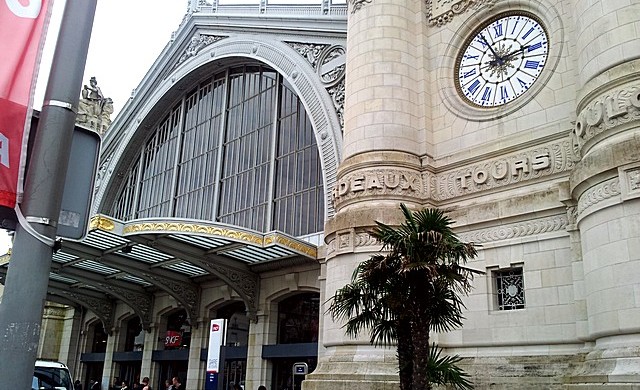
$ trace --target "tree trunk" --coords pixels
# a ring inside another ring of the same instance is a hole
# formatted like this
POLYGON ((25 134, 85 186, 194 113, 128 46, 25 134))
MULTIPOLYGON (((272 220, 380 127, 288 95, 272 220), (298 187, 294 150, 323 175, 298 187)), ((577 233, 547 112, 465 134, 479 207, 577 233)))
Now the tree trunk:
POLYGON ((432 388, 429 379, 429 357, 430 353, 429 336, 429 324, 428 320, 424 318, 420 318, 416 315, 412 324, 412 338, 414 351, 413 360, 412 390, 429 390, 432 388))
POLYGON ((411 321, 407 318, 399 318, 397 326, 397 334, 398 338, 397 343, 397 350, 399 369, 400 386, 402 390, 412 390, 413 370, 413 358, 414 352, 411 333, 411 321))

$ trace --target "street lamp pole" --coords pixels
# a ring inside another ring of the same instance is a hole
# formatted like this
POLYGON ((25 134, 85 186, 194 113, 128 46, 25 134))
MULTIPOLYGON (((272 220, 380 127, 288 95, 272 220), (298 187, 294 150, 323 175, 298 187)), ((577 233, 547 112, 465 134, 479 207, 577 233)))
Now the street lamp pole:
POLYGON ((55 239, 77 108, 97 0, 66 0, 66 3, 34 144, 31 154, 21 211, 36 232, 28 231, 21 224, 17 227, 0 309, 0 377, 5 381, 11 378, 11 388, 30 389, 38 347, 43 310, 46 297, 53 250, 51 243, 55 239))

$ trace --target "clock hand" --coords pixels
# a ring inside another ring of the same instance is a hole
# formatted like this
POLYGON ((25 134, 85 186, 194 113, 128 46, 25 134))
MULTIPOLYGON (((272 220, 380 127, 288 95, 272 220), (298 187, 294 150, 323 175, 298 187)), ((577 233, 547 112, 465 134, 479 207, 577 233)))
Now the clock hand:
POLYGON ((481 38, 486 44, 489 48, 490 50, 493 54, 497 62, 503 59, 497 55, 497 54, 490 43, 488 42, 482 33, 481 33, 479 34, 481 38))
POLYGON ((517 50, 514 51, 504 56, 502 59, 506 61, 507 60, 511 59, 511 57, 512 57, 520 52, 524 52, 524 51, 531 46, 527 45, 526 45, 517 50))

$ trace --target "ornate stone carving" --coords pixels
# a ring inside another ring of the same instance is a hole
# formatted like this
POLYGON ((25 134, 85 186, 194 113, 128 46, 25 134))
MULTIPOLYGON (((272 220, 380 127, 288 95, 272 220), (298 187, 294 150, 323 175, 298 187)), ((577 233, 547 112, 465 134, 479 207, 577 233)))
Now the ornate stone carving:
POLYGON ((517 238, 551 232, 564 230, 569 223, 566 215, 557 215, 555 216, 503 225, 491 228, 472 231, 458 234, 459 239, 465 242, 482 243, 517 238))
POLYGON ((331 45, 325 44, 304 43, 296 42, 285 42, 294 49, 310 63, 314 69, 317 69, 317 62, 320 57, 320 54, 331 45))
POLYGON ((373 1, 371 0, 347 0, 348 2, 351 6, 351 12, 352 14, 364 7, 365 4, 370 3, 373 1))
POLYGON ((626 172, 626 174, 628 182, 629 190, 632 191, 639 190, 640 188, 640 169, 633 169, 635 170, 630 170, 626 172))
POLYGON ((327 90, 331 97, 337 114, 339 123, 342 129, 344 129, 344 113, 345 91, 345 80, 343 77, 340 82, 334 86, 327 89, 327 90))
POLYGON ((431 198, 437 200, 445 200, 468 194, 509 185, 571 170, 574 166, 577 159, 574 155, 570 142, 566 140, 541 146, 521 152, 452 171, 430 176, 430 184, 431 198))
POLYGON ((356 231, 354 238, 354 247, 361 247, 378 246, 383 245, 379 241, 368 232, 364 231, 356 231))
POLYGON ((442 26, 451 21, 454 15, 463 13, 469 9, 477 9, 483 6, 491 7, 499 0, 426 0, 427 6, 427 19, 431 25, 442 26))
POLYGON ((96 230, 113 231, 115 228, 115 224, 112 220, 100 215, 91 218, 90 223, 90 229, 92 230, 96 230))
POLYGON ((325 86, 332 100, 341 128, 344 128, 344 110, 345 88, 346 54, 346 47, 339 45, 317 44, 311 43, 285 42, 306 59, 316 71, 320 80, 325 86))
POLYGON ((582 216, 585 211, 599 203, 614 197, 621 195, 620 182, 619 177, 616 177, 598 184, 590 188, 581 195, 578 202, 578 216, 582 216))
POLYGON ((85 85, 82 91, 82 96, 79 101, 78 112, 76 118, 76 123, 96 131, 101 135, 105 133, 111 123, 110 115, 114 113, 113 100, 104 96, 99 86, 95 77, 91 77, 89 86, 85 85))
POLYGON ((599 96, 591 102, 583 109, 579 113, 572 132, 572 140, 580 151, 584 144, 596 136, 622 124, 640 119, 640 85, 629 85, 622 88, 611 91, 599 96))
POLYGON ((47 318, 64 319, 64 318, 66 314, 66 308, 62 307, 57 307, 45 306, 43 313, 43 318, 47 318))
POLYGON ((190 58, 194 57, 204 48, 226 37, 224 36, 219 36, 196 33, 191 39, 189 44, 176 63, 173 68, 176 68, 190 58))
POLYGON ((149 273, 142 273, 141 276, 169 293, 184 306, 191 320, 195 322, 198 317, 198 308, 200 297, 200 291, 195 287, 177 280, 172 279, 158 275, 149 273))
POLYGON ((366 196, 410 196, 419 198, 424 195, 421 175, 417 171, 388 169, 359 171, 347 174, 340 179, 333 191, 333 197, 334 203, 337 208, 340 203, 366 196))

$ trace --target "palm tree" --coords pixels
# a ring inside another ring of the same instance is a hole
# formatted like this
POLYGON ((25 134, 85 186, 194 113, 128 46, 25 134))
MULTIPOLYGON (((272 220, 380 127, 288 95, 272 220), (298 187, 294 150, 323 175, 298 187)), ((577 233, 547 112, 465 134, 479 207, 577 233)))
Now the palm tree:
POLYGON ((480 272, 464 267, 466 261, 476 256, 477 252, 473 244, 460 242, 451 229, 452 221, 440 209, 426 209, 413 213, 405 205, 400 204, 405 220, 400 226, 395 228, 379 222, 371 234, 383 243, 383 249, 389 252, 385 255, 375 255, 359 265, 354 272, 351 283, 336 292, 329 309, 334 318, 348 319, 345 326, 347 334, 356 335, 364 329, 371 329, 371 342, 375 345, 397 343, 400 382, 403 390, 416 390, 431 389, 432 384, 448 384, 458 389, 468 389, 472 387, 467 374, 457 367, 460 357, 441 356, 437 346, 428 344, 430 331, 445 332, 462 326, 464 304, 459 295, 470 293, 472 276, 480 272))

